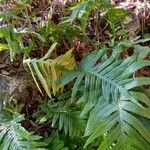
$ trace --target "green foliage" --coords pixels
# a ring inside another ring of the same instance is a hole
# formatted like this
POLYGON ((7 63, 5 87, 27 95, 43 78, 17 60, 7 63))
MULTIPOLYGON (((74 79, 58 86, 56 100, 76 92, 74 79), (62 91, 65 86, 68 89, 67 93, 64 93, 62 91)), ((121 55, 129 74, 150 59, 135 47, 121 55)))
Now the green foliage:
MULTIPOLYGON (((37 150, 46 150, 44 147, 47 145, 43 142, 41 142, 41 136, 33 135, 33 134, 28 132, 25 128, 22 127, 20 122, 24 119, 23 115, 21 115, 15 112, 13 112, 13 116, 9 116, 11 115, 5 112, 4 109, 0 108, 1 115, 0 116, 0 149, 3 150, 32 150, 30 149, 37 150)), ((5 109, 7 109, 6 107, 5 109)))
POLYGON ((125 34, 127 34, 125 30, 125 29, 122 28, 123 22, 121 21, 125 20, 126 17, 129 16, 129 13, 126 11, 122 9, 111 8, 109 9, 108 9, 105 15, 105 19, 106 19, 110 27, 110 29, 111 29, 109 34, 111 39, 115 38, 118 36, 116 35, 125 36, 123 37, 128 36, 125 34))
MULTIPOLYGON (((79 150, 83 150, 83 145, 85 141, 82 137, 79 137, 69 138, 69 136, 66 136, 60 132, 57 131, 53 133, 48 136, 45 141, 48 145, 48 149, 53 150, 73 150, 77 149, 79 150)), ((93 148, 91 147, 87 148, 84 149, 86 150, 90 150, 93 148)))
POLYGON ((69 148, 67 147, 65 147, 65 142, 60 136, 58 132, 54 132, 56 133, 50 134, 52 135, 45 140, 47 142, 45 143, 49 143, 48 144, 49 149, 54 150, 69 150, 69 148))
POLYGON ((28 55, 31 51, 33 47, 33 43, 30 39, 27 47, 24 46, 22 39, 25 33, 26 34, 32 34, 34 35, 43 42, 45 42, 45 39, 39 34, 33 31, 31 30, 33 29, 27 28, 26 28, 20 31, 18 31, 10 25, 7 26, 4 26, 0 27, 0 37, 4 39, 5 41, 6 39, 7 44, 0 43, 0 51, 5 50, 10 50, 10 59, 13 60, 16 58, 16 54, 19 53, 25 53, 23 54, 28 55))
POLYGON ((69 23, 65 23, 55 24, 53 22, 49 21, 48 23, 44 23, 46 24, 44 25, 40 27, 39 26, 41 35, 53 43, 57 42, 58 43, 63 39, 61 38, 65 38, 70 44, 72 41, 72 40, 75 36, 80 37, 82 36, 81 32, 82 30, 80 26, 74 25, 70 25, 69 23))
POLYGON ((120 22, 128 16, 128 12, 124 11, 126 10, 112 8, 108 10, 106 14, 106 17, 110 23, 110 25, 113 27, 111 28, 117 27, 120 22))
MULTIPOLYGON (((145 59, 150 51, 149 46, 143 46, 143 43, 147 43, 150 39, 140 39, 139 36, 129 41, 123 40, 128 38, 127 32, 122 28, 124 20, 129 14, 125 11, 111 6, 108 0, 80 0, 68 9, 69 12, 62 13, 64 7, 68 7, 68 3, 64 6, 54 1, 44 1, 18 0, 12 1, 11 9, 7 6, 11 2, 4 0, 0 0, 2 4, 6 4, 6 11, 0 12, 0 17, 2 25, 0 27, 0 51, 10 51, 10 56, 11 60, 15 60, 17 54, 22 54, 24 67, 30 72, 41 94, 44 89, 47 95, 38 95, 34 88, 30 97, 30 88, 29 94, 22 111, 26 113, 25 128, 21 124, 25 117, 15 111, 11 110, 11 106, 3 109, 4 102, 0 99, 0 150, 46 150, 45 148, 52 150, 93 150, 97 149, 102 150, 150 150, 150 92, 147 88, 150 84, 150 77, 139 76, 139 70, 150 66, 150 61, 145 59), (97 45, 102 48, 89 54, 80 61, 76 62, 72 54, 78 55, 88 53, 97 45), (28 123, 32 125, 31 129, 43 135, 43 138, 28 131, 28 123), (30 58, 30 56, 34 57, 43 56, 43 53, 51 43, 54 43, 43 58, 30 58), (76 47, 59 56, 64 48, 71 46, 76 47), (60 42, 61 49, 57 49, 56 53, 53 52, 57 44, 55 42, 60 42), (90 34, 96 36, 91 39, 84 36, 90 34), (34 47, 39 55, 31 52, 34 47), (11 111, 11 115, 4 110, 11 111), (80 64, 77 68, 75 64, 80 64), (41 102, 41 98, 46 100, 41 102), (50 129, 46 129, 48 124, 50 129), (61 16, 65 18, 56 18, 61 16), (33 112, 29 112, 33 108, 33 112), (128 53, 128 47, 130 52, 128 53)), ((20 66, 18 72, 24 69, 20 66)), ((19 106, 15 105, 15 109, 18 110, 19 106)), ((6 68, 9 72, 9 64, 6 68)), ((5 65, 1 67, 5 70, 5 65)), ((10 73, 14 73, 15 69, 10 73)))
POLYGON ((95 51, 83 59, 77 70, 68 73, 63 76, 60 80, 63 85, 67 84, 70 81, 77 78, 73 87, 72 92, 72 100, 75 101, 78 90, 82 87, 83 93, 82 100, 85 106, 83 110, 82 115, 86 114, 90 109, 90 114, 88 120, 85 132, 85 136, 90 136, 86 142, 85 147, 97 138, 106 135, 105 139, 101 142, 99 149, 105 150, 111 149, 118 150, 133 149, 137 149, 137 147, 142 150, 149 149, 150 147, 150 132, 146 128, 140 121, 139 117, 150 119, 150 106, 149 97, 145 94, 136 89, 142 86, 150 84, 150 77, 134 77, 133 74, 138 70, 146 66, 150 66, 150 61, 141 59, 136 55, 131 56, 123 60, 119 57, 124 48, 124 44, 119 44, 114 50, 110 58, 103 62, 101 58, 109 51, 106 48, 99 51, 95 51))
POLYGON ((117 24, 123 21, 121 20, 128 16, 128 14, 125 10, 119 9, 117 9, 111 6, 109 2, 105 0, 83 0, 79 2, 78 3, 71 7, 70 8, 69 10, 73 10, 72 11, 71 15, 63 22, 67 22, 74 23, 72 22, 78 19, 80 22, 84 33, 87 26, 88 20, 90 15, 94 9, 100 10, 102 14, 106 14, 105 17, 113 30, 115 30, 117 24))
POLYGON ((41 109, 44 114, 42 116, 38 117, 39 122, 40 121, 44 120, 42 121, 52 120, 52 127, 58 128, 60 131, 63 130, 65 134, 65 135, 69 135, 71 137, 78 137, 81 135, 82 135, 84 127, 84 120, 80 118, 80 113, 81 113, 79 108, 75 105, 71 104, 70 99, 71 93, 69 92, 62 94, 55 99, 51 99, 50 101, 46 102, 41 105, 41 109))
POLYGON ((57 127, 58 124, 58 129, 61 130, 63 129, 66 135, 68 134, 68 135, 73 137, 74 136, 79 136, 81 132, 83 129, 83 124, 81 119, 80 121, 80 111, 77 111, 72 108, 72 110, 69 106, 69 104, 57 103, 50 103, 50 102, 43 105, 42 106, 42 110, 47 114, 43 117, 46 119, 46 118, 48 119, 52 118, 52 127, 57 127))
POLYGON ((21 125, 20 123, 17 123, 13 121, 11 121, 4 123, 0 123, 0 149, 3 150, 32 150, 30 149, 37 150, 47 150, 43 148, 42 147, 46 145, 38 140, 42 139, 40 138, 42 137, 33 135, 25 130, 21 125))
POLYGON ((10 47, 6 44, 4 44, 0 43, 0 51, 8 50, 9 48, 10 47))
POLYGON ((3 26, 5 27, 1 27, 0 30, 0 36, 5 38, 5 39, 7 42, 8 46, 10 50, 10 57, 12 61, 15 57, 17 52, 21 52, 22 46, 21 48, 22 43, 21 40, 21 36, 16 34, 15 33, 15 32, 12 26, 3 26))
POLYGON ((81 27, 82 27, 84 31, 87 25, 87 22, 89 15, 91 12, 91 11, 94 7, 95 0, 82 0, 82 1, 78 3, 74 6, 69 9, 72 10, 73 10, 71 16, 70 14, 69 18, 66 19, 65 22, 70 22, 72 23, 75 19, 79 19, 81 23, 81 27))

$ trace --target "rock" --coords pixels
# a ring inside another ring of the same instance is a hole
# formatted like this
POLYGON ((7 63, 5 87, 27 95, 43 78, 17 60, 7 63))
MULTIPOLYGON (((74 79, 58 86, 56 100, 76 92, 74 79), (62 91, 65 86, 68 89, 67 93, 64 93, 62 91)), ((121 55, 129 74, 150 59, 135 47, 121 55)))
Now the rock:
POLYGON ((0 75, 0 101, 10 102, 11 100, 15 100, 20 103, 24 102, 26 99, 28 95, 28 89, 29 87, 32 88, 34 87, 34 82, 31 76, 27 74, 18 74, 20 75, 16 75, 10 76, 0 75))

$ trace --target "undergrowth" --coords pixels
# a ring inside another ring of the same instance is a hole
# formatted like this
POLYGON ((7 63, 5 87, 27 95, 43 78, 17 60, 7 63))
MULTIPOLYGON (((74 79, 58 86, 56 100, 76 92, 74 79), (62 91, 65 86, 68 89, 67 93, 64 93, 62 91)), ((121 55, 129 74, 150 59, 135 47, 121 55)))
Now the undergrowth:
MULTIPOLYGON (((0 150, 84 150, 146 150, 150 149, 150 62, 149 58, 150 52, 149 41, 148 24, 142 24, 142 30, 134 30, 134 26, 128 30, 128 20, 131 25, 135 20, 135 14, 121 7, 114 6, 108 0, 96 0, 66 1, 56 0, 52 1, 46 0, 41 1, 29 0, 22 0, 18 1, 14 0, 8 1, 4 0, 0 2, 0 57, 5 60, 0 63, 0 75, 9 78, 13 75, 24 73, 32 77, 35 86, 31 87, 27 87, 28 94, 27 99, 18 100, 12 96, 6 100, 0 98, 0 150)), ((141 23, 139 18, 138 23, 141 23)))

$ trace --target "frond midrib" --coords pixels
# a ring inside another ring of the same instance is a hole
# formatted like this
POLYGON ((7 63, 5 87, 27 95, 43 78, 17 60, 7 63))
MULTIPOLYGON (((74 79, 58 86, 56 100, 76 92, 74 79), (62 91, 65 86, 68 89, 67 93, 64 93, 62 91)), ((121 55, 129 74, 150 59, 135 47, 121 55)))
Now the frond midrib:
POLYGON ((110 80, 110 79, 105 77, 99 73, 99 74, 89 70, 88 72, 87 70, 85 71, 86 70, 82 71, 80 69, 80 71, 85 73, 87 76, 87 74, 90 75, 88 74, 93 75, 102 79, 102 80, 106 80, 104 81, 108 82, 114 86, 118 89, 119 89, 120 92, 124 95, 123 93, 125 92, 126 94, 127 92, 130 98, 131 95, 129 95, 129 92, 124 88, 115 82, 112 81, 114 80, 110 80))

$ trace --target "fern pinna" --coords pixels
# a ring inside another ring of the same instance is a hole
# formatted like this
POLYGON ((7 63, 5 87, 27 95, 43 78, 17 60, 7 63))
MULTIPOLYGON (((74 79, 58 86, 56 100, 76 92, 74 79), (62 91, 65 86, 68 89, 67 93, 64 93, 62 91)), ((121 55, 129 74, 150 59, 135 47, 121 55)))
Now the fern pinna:
POLYGON ((138 150, 146 150, 150 149, 150 132, 147 127, 142 123, 141 119, 147 120, 150 119, 150 101, 149 97, 145 91, 143 87, 150 84, 150 77, 136 77, 135 72, 142 68, 146 66, 150 66, 150 60, 145 60, 135 53, 134 55, 129 57, 125 59, 121 59, 120 55, 124 48, 124 46, 121 42, 113 51, 112 56, 107 59, 108 50, 109 49, 105 48, 99 51, 95 51, 83 59, 81 63, 77 69, 68 73, 61 77, 59 81, 62 85, 65 85, 72 80, 76 79, 72 91, 72 101, 76 101, 79 89, 83 91, 83 95, 78 103, 81 102, 85 105, 84 106, 81 116, 83 116, 88 113, 89 114, 84 136, 88 137, 85 146, 86 147, 96 139, 101 138, 103 139, 99 147, 100 150, 138 150))

